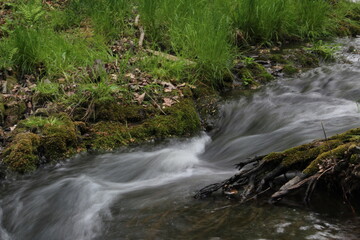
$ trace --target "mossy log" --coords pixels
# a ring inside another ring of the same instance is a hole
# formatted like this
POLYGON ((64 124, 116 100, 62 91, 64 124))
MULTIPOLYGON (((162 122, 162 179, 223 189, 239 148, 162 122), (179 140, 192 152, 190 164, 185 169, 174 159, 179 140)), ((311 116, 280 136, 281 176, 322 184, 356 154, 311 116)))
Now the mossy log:
POLYGON ((270 202, 277 202, 284 198, 295 193, 300 194, 305 202, 309 202, 318 182, 321 181, 326 184, 321 184, 322 187, 326 187, 329 192, 334 189, 339 189, 347 202, 352 196, 358 196, 360 191, 360 128, 356 128, 324 140, 316 140, 310 143, 301 145, 281 152, 276 152, 243 161, 236 165, 240 171, 230 178, 218 183, 212 184, 202 189, 196 193, 195 198, 204 198, 221 189, 224 194, 228 197, 239 197, 241 201, 247 201, 255 198, 264 193, 270 194, 270 202))

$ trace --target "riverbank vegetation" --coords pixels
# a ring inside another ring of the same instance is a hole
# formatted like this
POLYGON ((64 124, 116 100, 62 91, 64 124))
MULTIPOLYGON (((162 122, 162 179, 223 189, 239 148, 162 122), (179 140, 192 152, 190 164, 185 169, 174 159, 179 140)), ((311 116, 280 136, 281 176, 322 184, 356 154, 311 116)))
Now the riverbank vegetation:
POLYGON ((349 36, 360 34, 360 4, 342 0, 337 1, 309 0, 219 0, 208 1, 181 0, 177 1, 163 0, 72 0, 1 0, 0 5, 0 78, 2 95, 0 99, 0 134, 5 149, 2 153, 2 162, 12 170, 23 173, 31 171, 45 163, 70 156, 87 149, 111 150, 123 145, 172 136, 188 136, 197 132, 200 128, 199 114, 204 115, 214 112, 209 106, 222 90, 232 88, 256 88, 277 76, 294 74, 305 68, 315 66, 322 60, 329 60, 335 48, 321 41, 338 36, 349 36), (288 50, 282 48, 293 43, 307 43, 306 47, 288 50))

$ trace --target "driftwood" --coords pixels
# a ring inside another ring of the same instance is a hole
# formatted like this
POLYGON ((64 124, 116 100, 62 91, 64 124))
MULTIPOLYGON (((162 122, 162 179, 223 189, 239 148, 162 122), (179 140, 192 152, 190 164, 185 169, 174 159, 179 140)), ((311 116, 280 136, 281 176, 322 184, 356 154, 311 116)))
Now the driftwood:
POLYGON ((219 183, 212 184, 199 190, 194 197, 200 199, 209 197, 213 193, 221 189, 222 193, 229 198, 237 198, 243 202, 254 199, 265 193, 269 196, 271 202, 277 202, 288 196, 296 193, 301 195, 306 204, 310 201, 319 181, 323 180, 322 186, 328 186, 328 191, 335 189, 341 189, 345 200, 350 204, 349 200, 352 196, 359 195, 360 191, 360 127, 333 137, 322 140, 318 140, 286 150, 286 151, 259 156, 242 161, 235 167, 240 170, 237 174, 219 183))

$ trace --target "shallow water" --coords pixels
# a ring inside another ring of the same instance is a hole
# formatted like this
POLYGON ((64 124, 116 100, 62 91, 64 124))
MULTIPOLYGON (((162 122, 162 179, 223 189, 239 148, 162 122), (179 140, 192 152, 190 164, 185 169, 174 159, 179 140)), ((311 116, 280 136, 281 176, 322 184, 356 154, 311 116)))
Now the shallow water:
MULTIPOLYGON (((232 99, 223 105, 215 130, 208 135, 204 133, 191 139, 183 140, 171 140, 160 145, 150 145, 118 152, 99 155, 82 155, 51 169, 43 169, 31 176, 4 185, 0 192, 0 239, 35 239, 39 240, 60 239, 235 239, 360 239, 360 218, 351 214, 348 208, 340 203, 334 203, 329 199, 325 199, 321 207, 315 210, 300 206, 280 205, 276 206, 261 202, 242 204, 219 197, 200 201, 192 198, 194 191, 204 186, 224 179, 234 174, 234 164, 249 157, 273 151, 277 151, 318 138, 323 138, 322 121, 329 136, 360 125, 360 108, 358 102, 360 98, 360 64, 358 55, 344 54, 353 63, 328 65, 307 72, 294 79, 281 79, 256 92, 253 96, 232 99)), ((349 44, 360 46, 360 39, 354 40, 349 44)))

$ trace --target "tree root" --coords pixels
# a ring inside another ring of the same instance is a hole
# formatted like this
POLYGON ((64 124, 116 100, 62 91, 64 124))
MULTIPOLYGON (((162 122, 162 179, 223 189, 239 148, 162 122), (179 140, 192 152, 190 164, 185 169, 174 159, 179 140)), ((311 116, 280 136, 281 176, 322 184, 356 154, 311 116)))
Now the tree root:
MULTIPOLYGON (((200 199, 208 197, 213 193, 221 189, 223 194, 229 198, 237 197, 243 202, 255 199, 260 195, 271 191, 270 202, 277 202, 288 196, 296 194, 301 194, 305 203, 310 203, 312 195, 316 190, 319 181, 323 182, 322 186, 335 186, 343 192, 339 195, 343 195, 346 202, 350 203, 349 198, 354 193, 360 193, 360 127, 324 140, 318 140, 280 152, 255 157, 236 164, 236 168, 240 170, 237 174, 219 183, 212 184, 203 188, 196 193, 194 197, 200 199)), ((335 188, 329 187, 329 192, 335 188)))

